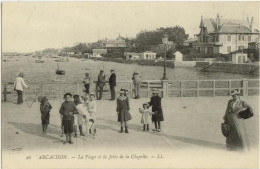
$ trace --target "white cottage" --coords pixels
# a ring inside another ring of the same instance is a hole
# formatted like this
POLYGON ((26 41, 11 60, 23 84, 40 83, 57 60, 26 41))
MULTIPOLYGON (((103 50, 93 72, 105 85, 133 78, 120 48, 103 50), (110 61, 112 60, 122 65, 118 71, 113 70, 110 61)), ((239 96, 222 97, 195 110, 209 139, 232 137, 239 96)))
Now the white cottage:
POLYGON ((150 51, 146 51, 146 52, 141 53, 140 58, 142 60, 155 60, 156 58, 156 53, 150 51))
POLYGON ((236 52, 237 53, 233 53, 232 56, 232 63, 238 64, 241 63, 246 63, 248 59, 248 58, 246 53, 236 52))
POLYGON ((183 61, 183 54, 178 51, 176 51, 173 55, 173 60, 178 61, 183 61))

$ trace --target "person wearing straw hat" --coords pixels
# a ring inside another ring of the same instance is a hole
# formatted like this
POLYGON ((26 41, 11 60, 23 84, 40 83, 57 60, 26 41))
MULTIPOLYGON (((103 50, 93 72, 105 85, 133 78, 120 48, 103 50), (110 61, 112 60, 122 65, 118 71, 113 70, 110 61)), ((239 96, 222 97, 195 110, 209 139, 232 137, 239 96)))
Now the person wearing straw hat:
POLYGON ((14 84, 14 90, 16 90, 18 95, 17 104, 22 104, 23 102, 23 87, 28 88, 28 86, 24 81, 23 76, 24 78, 24 75, 21 71, 18 77, 16 77, 14 84))
POLYGON ((132 118, 130 113, 129 112, 130 108, 129 103, 129 99, 125 96, 125 92, 126 91, 122 90, 120 91, 120 95, 118 99, 117 100, 117 105, 116 109, 118 117, 118 122, 120 122, 121 126, 120 134, 121 133, 123 133, 124 123, 125 125, 125 133, 129 133, 128 128, 127 121, 131 120, 132 118))
POLYGON ((144 103, 143 106, 143 108, 139 108, 139 112, 142 114, 141 121, 142 125, 143 123, 143 131, 145 131, 145 128, 148 132, 149 130, 149 125, 151 122, 151 118, 152 112, 147 108, 149 108, 149 104, 148 103, 144 103))
POLYGON ((64 100, 65 100, 62 104, 60 108, 59 113, 62 114, 63 120, 63 124, 64 132, 66 135, 66 142, 65 140, 64 144, 68 143, 73 144, 72 139, 73 128, 74 118, 74 114, 77 114, 78 112, 76 106, 71 100, 72 94, 70 93, 66 93, 64 96, 64 100))
POLYGON ((158 97, 159 91, 158 89, 153 89, 155 90, 152 90, 153 95, 150 100, 149 105, 152 106, 152 113, 153 111, 152 117, 152 121, 155 125, 155 129, 152 130, 155 131, 160 132, 161 130, 161 121, 164 121, 163 113, 161 105, 161 98, 159 95, 158 97))
POLYGON ((242 92, 238 89, 233 89, 230 94, 232 97, 232 99, 228 101, 228 106, 227 104, 226 112, 223 118, 224 119, 224 123, 228 124, 230 127, 230 132, 226 138, 226 146, 228 150, 239 150, 245 151, 249 150, 249 142, 248 137, 243 118, 239 117, 238 113, 248 108, 252 111, 252 108, 244 101, 240 99, 240 92, 242 92))

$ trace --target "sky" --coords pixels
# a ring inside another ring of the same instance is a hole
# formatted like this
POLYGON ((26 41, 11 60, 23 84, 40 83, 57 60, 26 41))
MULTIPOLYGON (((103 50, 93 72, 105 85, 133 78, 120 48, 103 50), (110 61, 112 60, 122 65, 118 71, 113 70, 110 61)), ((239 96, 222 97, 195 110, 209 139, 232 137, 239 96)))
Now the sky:
POLYGON ((199 32, 199 25, 201 17, 208 18, 215 18, 218 12, 224 19, 245 19, 248 17, 254 17, 254 27, 259 29, 259 2, 216 2, 211 1, 207 2, 179 2, 174 2, 3 2, 2 7, 2 52, 31 52, 48 48, 59 48, 68 46, 72 46, 76 43, 81 42, 85 43, 90 42, 95 42, 99 39, 106 38, 115 39, 119 34, 124 37, 135 37, 137 33, 143 30, 154 30, 160 27, 172 27, 178 25, 183 27, 188 35, 192 37, 199 32))

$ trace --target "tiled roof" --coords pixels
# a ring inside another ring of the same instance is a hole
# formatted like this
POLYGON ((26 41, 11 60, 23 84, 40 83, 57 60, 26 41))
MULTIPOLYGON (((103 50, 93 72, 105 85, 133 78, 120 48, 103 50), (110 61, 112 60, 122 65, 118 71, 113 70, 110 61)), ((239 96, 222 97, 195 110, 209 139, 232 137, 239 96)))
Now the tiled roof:
POLYGON ((210 18, 206 18, 201 20, 200 26, 202 26, 206 27, 208 33, 213 33, 217 32, 222 33, 249 33, 253 32, 251 31, 248 23, 246 22, 248 21, 240 20, 222 19, 220 19, 220 24, 218 28, 217 29, 217 25, 216 20, 210 18))

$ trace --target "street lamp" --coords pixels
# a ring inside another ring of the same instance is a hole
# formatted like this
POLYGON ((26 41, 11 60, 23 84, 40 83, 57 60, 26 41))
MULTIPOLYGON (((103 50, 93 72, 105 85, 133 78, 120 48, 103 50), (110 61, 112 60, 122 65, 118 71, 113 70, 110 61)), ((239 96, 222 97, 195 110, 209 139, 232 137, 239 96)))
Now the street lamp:
POLYGON ((164 71, 162 80, 168 80, 166 76, 166 56, 168 41, 168 35, 166 34, 165 33, 162 39, 162 41, 164 45, 164 71))

